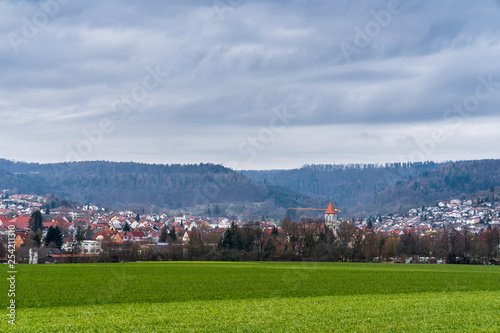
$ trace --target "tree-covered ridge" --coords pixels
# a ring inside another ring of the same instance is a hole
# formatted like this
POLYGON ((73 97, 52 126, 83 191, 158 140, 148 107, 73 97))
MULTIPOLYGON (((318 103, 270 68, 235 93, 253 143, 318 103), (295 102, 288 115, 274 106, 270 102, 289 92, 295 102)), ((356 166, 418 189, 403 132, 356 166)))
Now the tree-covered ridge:
POLYGON ((413 177, 417 177, 424 172, 438 168, 441 165, 433 162, 423 163, 390 163, 382 165, 372 164, 328 165, 306 165, 299 169, 286 170, 242 171, 245 175, 261 183, 277 185, 303 194, 328 198, 331 197, 336 204, 351 213, 363 211, 372 212, 376 209, 374 206, 376 193, 392 186, 398 182, 413 177))
POLYGON ((268 202, 279 207, 286 207, 290 205, 318 204, 315 200, 303 195, 275 186, 256 183, 242 174, 219 165, 209 164, 172 165, 95 161, 46 164, 15 162, 0 159, 0 187, 28 193, 45 194, 50 193, 82 202, 90 202, 118 209, 153 205, 165 208, 181 208, 220 203, 268 202))
POLYGON ((483 193, 500 186, 500 160, 485 160, 436 163, 432 162, 418 163, 394 163, 381 165, 369 164, 337 165, 307 165, 299 169, 237 172, 219 165, 210 164, 170 165, 98 161, 45 164, 16 162, 0 159, 0 187, 10 189, 20 193, 53 194, 83 203, 90 202, 117 209, 153 206, 170 209, 206 206, 215 203, 226 204, 265 203, 259 214, 270 215, 274 212, 275 217, 284 217, 286 207, 325 207, 330 197, 345 217, 394 212, 404 212, 408 209, 422 205, 432 205, 437 201, 476 196, 484 197, 483 193))
POLYGON ((448 200, 454 197, 467 197, 500 185, 500 160, 480 160, 439 163, 430 162, 408 163, 368 164, 334 165, 307 165, 299 169, 286 170, 242 171, 243 174, 260 183, 277 185, 306 195, 327 197, 331 196, 336 205, 344 209, 344 213, 353 214, 369 214, 402 211, 408 208, 426 204, 432 204, 438 200, 448 200))
POLYGON ((500 186, 500 160, 478 160, 476 161, 464 161, 447 163, 434 170, 424 172, 417 177, 399 181, 394 185, 376 194, 375 202, 383 207, 390 207, 389 200, 393 202, 392 206, 397 205, 406 208, 412 205, 417 206, 433 203, 437 201, 446 201, 452 198, 460 198, 464 199, 472 196, 476 196, 493 200, 499 199, 494 195, 496 187, 500 186))

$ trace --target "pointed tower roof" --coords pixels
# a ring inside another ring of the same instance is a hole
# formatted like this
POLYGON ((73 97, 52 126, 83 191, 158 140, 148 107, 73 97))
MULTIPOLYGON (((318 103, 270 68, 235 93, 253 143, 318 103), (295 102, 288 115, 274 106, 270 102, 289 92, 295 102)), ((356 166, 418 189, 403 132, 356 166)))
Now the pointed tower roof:
POLYGON ((337 214, 337 212, 332 203, 333 202, 330 202, 324 214, 337 214))

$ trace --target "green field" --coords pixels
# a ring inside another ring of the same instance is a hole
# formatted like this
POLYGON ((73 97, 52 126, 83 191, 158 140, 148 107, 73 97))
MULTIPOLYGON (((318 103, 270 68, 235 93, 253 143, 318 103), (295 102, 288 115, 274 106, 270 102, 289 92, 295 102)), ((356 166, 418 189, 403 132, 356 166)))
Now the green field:
MULTIPOLYGON (((1 322, 0 331, 31 332, 166 332, 174 331, 227 332, 302 332, 309 331, 342 332, 348 331, 415 332, 441 331, 446 332, 500 332, 500 267, 484 266, 312 263, 217 263, 171 262, 164 263, 81 264, 75 265, 18 265, 16 288, 17 316, 15 329, 7 324, 6 315, 1 322)), ((7 283, 2 283, 1 295, 7 295, 7 283)), ((4 311, 7 304, 7 298, 3 296, 4 311)))

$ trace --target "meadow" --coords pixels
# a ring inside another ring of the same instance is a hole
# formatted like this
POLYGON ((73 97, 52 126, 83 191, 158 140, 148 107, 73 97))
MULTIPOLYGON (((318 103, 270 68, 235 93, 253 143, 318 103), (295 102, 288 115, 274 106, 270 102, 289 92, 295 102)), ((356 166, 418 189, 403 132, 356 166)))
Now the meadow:
MULTIPOLYGON (((248 262, 243 263, 223 262, 147 262, 142 263, 55 265, 17 265, 16 294, 17 315, 15 328, 10 327, 6 320, 2 320, 0 331, 27 332, 237 332, 298 332, 311 331, 334 332, 434 332, 500 332, 500 268, 492 266, 423 265, 388 264, 248 262)), ((0 293, 7 295, 7 284, 2 282, 0 293)), ((8 304, 3 300, 4 310, 8 304)))

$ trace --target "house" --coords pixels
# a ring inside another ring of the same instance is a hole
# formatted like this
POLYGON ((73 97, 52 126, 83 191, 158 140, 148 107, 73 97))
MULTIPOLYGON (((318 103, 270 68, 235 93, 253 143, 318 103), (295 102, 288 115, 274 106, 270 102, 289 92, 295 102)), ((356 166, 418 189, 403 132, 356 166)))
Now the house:
POLYGON ((91 222, 89 218, 74 218, 73 220, 73 224, 77 227, 82 227, 82 228, 86 227, 86 226, 91 224, 91 222))
POLYGON ((93 237, 93 241, 94 240, 102 242, 107 242, 112 241, 113 237, 116 233, 114 231, 108 230, 102 230, 104 231, 100 231, 93 237))
POLYGON ((165 225, 164 223, 160 222, 155 222, 153 228, 154 229, 158 231, 162 229, 165 225))
POLYGON ((100 241, 92 240, 83 240, 81 246, 81 250, 82 254, 99 254, 101 251, 101 243, 100 241))
POLYGON ((125 232, 119 232, 114 236, 113 241, 118 243, 125 242, 137 242, 144 241, 148 238, 147 237, 142 231, 129 231, 125 232))
POLYGON ((106 223, 95 223, 90 225, 91 230, 95 230, 99 231, 104 230, 110 230, 110 228, 108 224, 106 223))
POLYGON ((28 233, 26 232, 21 232, 17 234, 14 240, 15 246, 16 248, 20 248, 25 242, 26 238, 28 238, 28 233))
POLYGON ((6 223, 5 222, 5 226, 13 225, 18 229, 25 230, 29 229, 29 226, 30 216, 19 216, 15 218, 6 223))
POLYGON ((226 218, 218 218, 216 219, 217 223, 217 228, 230 228, 231 226, 231 225, 230 221, 226 218))
POLYGON ((176 216, 175 218, 175 222, 178 223, 184 224, 185 223, 187 219, 186 220, 186 215, 182 215, 184 216, 176 216))
POLYGON ((150 231, 149 236, 151 240, 152 243, 156 243, 160 240, 159 239, 161 232, 159 231, 150 231))
POLYGON ((57 225, 62 231, 67 230, 73 232, 77 230, 75 229, 73 223, 69 222, 65 217, 61 219, 54 219, 51 221, 57 225))
POLYGON ((200 220, 198 221, 190 221, 185 224, 185 228, 187 231, 200 230, 206 230, 211 229, 211 225, 206 222, 200 220))
POLYGON ((73 238, 74 237, 64 237, 63 239, 63 243, 61 248, 62 250, 67 252, 71 252, 74 247, 74 243, 75 245, 76 243, 73 238))
POLYGON ((187 245, 189 243, 190 239, 190 235, 191 231, 186 231, 183 236, 182 239, 182 245, 187 245))
POLYGON ((110 228, 111 231, 116 231, 118 232, 123 230, 124 224, 123 222, 123 224, 120 222, 116 220, 111 223, 110 228))

